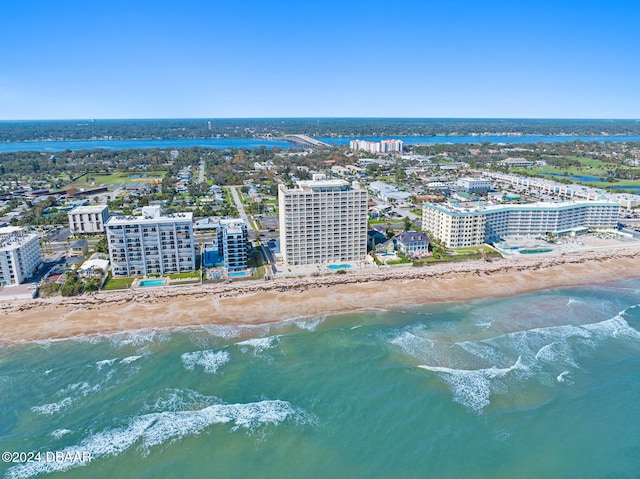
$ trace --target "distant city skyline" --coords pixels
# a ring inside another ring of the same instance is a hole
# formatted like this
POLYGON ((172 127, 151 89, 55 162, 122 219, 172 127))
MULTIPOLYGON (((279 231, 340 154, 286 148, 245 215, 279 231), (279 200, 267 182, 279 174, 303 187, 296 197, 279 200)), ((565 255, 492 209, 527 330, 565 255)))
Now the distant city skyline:
POLYGON ((640 119, 640 65, 636 62, 638 42, 634 31, 640 18, 640 5, 629 0, 613 2, 592 1, 456 2, 455 8, 446 3, 408 0, 394 5, 378 0, 341 2, 329 0, 320 4, 246 1, 241 3, 186 0, 178 4, 164 0, 92 2, 83 6, 71 0, 36 0, 4 4, 5 24, 0 32, 0 120, 183 118, 373 118, 396 117, 419 118, 507 118, 640 119))

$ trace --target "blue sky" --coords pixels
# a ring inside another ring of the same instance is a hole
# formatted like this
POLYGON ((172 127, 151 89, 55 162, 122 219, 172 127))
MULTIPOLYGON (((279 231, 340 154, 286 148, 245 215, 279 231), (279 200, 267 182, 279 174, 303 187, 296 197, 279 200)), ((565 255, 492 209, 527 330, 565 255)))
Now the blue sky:
POLYGON ((154 0, 9 0, 3 3, 0 33, 0 119, 308 117, 415 117, 640 118, 640 2, 628 0, 598 1, 433 1, 429 0, 288 2, 284 1, 154 0))

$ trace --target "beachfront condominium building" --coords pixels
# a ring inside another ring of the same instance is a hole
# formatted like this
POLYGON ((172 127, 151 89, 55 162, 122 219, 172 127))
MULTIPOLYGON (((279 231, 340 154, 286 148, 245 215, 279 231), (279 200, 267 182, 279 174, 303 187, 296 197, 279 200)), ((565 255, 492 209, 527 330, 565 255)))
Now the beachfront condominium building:
POLYGON ((403 152, 403 142, 400 140, 381 140, 380 142, 376 142, 363 140, 350 140, 350 149, 355 151, 360 150, 375 153, 403 152))
POLYGON ((4 286, 17 285, 30 278, 40 264, 42 260, 39 238, 37 234, 29 234, 24 228, 18 227, 4 227, 0 229, 0 286, 4 286))
POLYGON ((465 247, 497 242, 508 236, 526 236, 566 235, 588 229, 612 229, 617 227, 621 207, 619 203, 607 201, 571 201, 559 203, 540 203, 509 205, 496 205, 488 206, 476 205, 468 207, 451 204, 436 204, 424 203, 423 208, 423 229, 430 232, 434 238, 441 241, 448 247, 465 247))
POLYGON ((241 218, 232 218, 230 219, 221 219, 217 228, 218 246, 218 253, 222 256, 225 268, 229 271, 239 271, 247 268, 247 262, 250 249, 250 243, 248 239, 248 232, 246 223, 241 218))
POLYGON ((195 260, 192 217, 192 213, 182 213, 163 215, 160 206, 144 207, 142 216, 111 217, 105 225, 107 235, 112 271, 113 276, 127 276, 155 274, 167 274, 195 270, 195 260))
POLYGON ((104 233, 104 225, 109 218, 109 213, 107 205, 101 205, 99 206, 80 206, 69 211, 68 216, 71 235, 83 234, 91 234, 104 233))
POLYGON ((351 187, 346 180, 326 179, 325 175, 316 174, 311 181, 298 181, 297 187, 291 188, 279 184, 279 210, 281 251, 287 264, 300 265, 347 262, 364 260, 367 252, 367 192, 355 181, 351 187))

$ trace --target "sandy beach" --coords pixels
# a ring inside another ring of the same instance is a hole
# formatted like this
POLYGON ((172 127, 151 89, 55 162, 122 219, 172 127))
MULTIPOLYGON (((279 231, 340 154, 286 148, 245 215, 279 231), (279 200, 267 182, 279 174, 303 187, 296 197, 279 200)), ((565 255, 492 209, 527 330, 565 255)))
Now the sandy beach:
POLYGON ((250 281, 91 294, 78 297, 10 301, 0 305, 0 337, 3 342, 42 340, 147 328, 162 328, 217 324, 255 324, 273 322, 297 317, 314 316, 355 311, 370 308, 394 309, 419 304, 471 300, 512 295, 555 287, 595 284, 640 276, 640 249, 630 249, 584 252, 559 256, 516 258, 495 260, 491 262, 471 261, 426 266, 351 272, 345 275, 278 279, 271 281, 250 281))

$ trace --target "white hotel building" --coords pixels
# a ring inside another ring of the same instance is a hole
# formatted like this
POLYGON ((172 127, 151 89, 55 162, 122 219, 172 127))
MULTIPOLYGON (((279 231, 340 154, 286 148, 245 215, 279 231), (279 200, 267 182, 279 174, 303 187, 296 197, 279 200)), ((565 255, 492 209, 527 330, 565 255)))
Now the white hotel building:
POLYGON ((0 229, 0 286, 4 286, 17 285, 30 278, 42 261, 39 239, 38 234, 28 234, 24 228, 18 227, 4 227, 0 229))
POLYGON ((193 234, 192 213, 181 213, 166 215, 162 215, 159 207, 144 207, 142 216, 111 217, 105 225, 107 235, 112 271, 113 276, 128 276, 154 274, 165 274, 191 271, 195 269, 195 259, 193 234))
POLYGON ((89 234, 104 233, 104 225, 109 218, 109 214, 108 207, 104 205, 99 206, 80 206, 72 209, 68 214, 71 235, 84 234, 89 234))
POLYGON ((559 203, 541 203, 468 207, 462 207, 449 204, 436 204, 424 203, 423 208, 423 229, 430 232, 434 238, 440 240, 448 247, 465 247, 497 242, 507 236, 544 236, 548 233, 555 235, 566 235, 580 230, 591 229, 616 229, 621 209, 620 203, 605 201, 571 201, 559 203))
POLYGON ((279 185, 280 245, 286 263, 290 265, 330 264, 365 260, 367 252, 367 206, 368 196, 366 191, 355 181, 351 187, 347 181, 334 179, 329 180, 323 175, 315 174, 312 181, 299 181, 296 188, 288 188, 284 185, 279 185))

